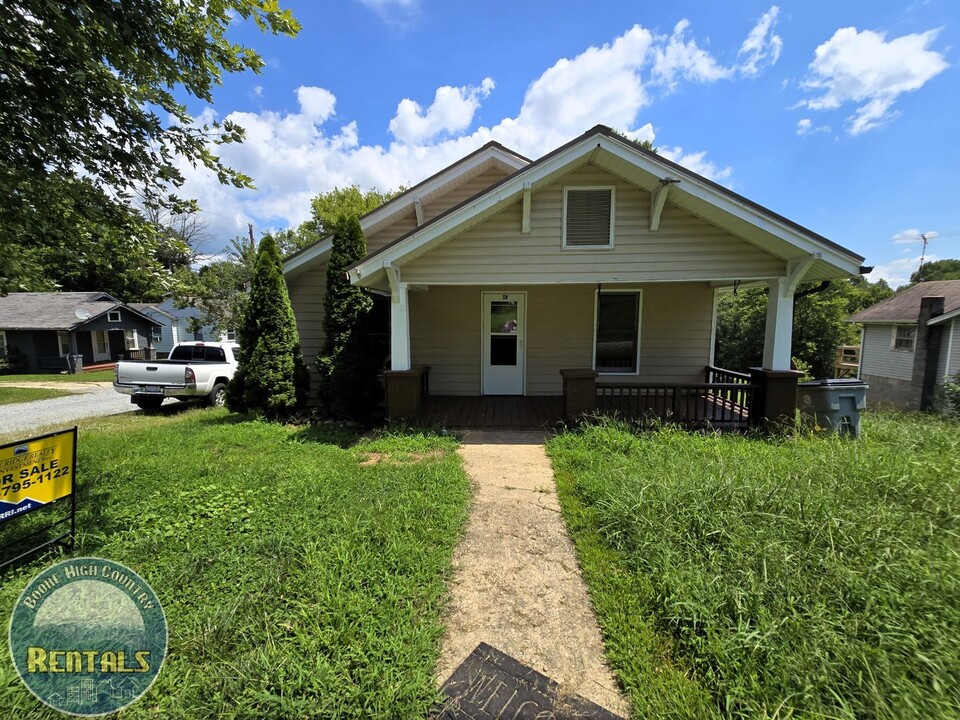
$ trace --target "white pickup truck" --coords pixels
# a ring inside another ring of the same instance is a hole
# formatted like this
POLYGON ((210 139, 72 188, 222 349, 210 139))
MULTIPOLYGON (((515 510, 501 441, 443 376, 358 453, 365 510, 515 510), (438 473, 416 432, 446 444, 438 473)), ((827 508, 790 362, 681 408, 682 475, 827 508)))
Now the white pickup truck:
POLYGON ((143 361, 135 360, 117 362, 115 369, 114 389, 120 393, 131 395, 131 402, 144 409, 157 409, 166 397, 173 397, 182 401, 191 399, 204 398, 209 405, 224 406, 226 385, 233 376, 237 367, 239 346, 233 343, 184 342, 174 347, 166 360, 143 361))

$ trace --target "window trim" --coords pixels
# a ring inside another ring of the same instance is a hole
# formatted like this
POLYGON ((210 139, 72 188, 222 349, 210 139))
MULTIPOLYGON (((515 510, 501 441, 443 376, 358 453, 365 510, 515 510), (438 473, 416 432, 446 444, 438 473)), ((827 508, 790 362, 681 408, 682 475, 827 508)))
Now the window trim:
POLYGON ((917 327, 914 325, 901 324, 892 326, 890 350, 896 352, 915 352, 917 334, 917 327), (898 338, 898 332, 900 329, 911 330, 912 334, 909 347, 897 347, 897 343, 901 338, 898 338))
POLYGON ((616 185, 572 185, 563 187, 561 222, 562 250, 585 251, 612 250, 615 246, 616 189, 616 185), (568 195, 570 191, 610 190, 610 215, 608 243, 604 245, 600 244, 594 245, 567 245, 567 215, 568 195))
POLYGON ((121 314, 119 310, 109 310, 107 313, 107 321, 111 323, 117 323, 121 322, 121 314))
POLYGON ((123 330, 124 336, 124 343, 126 351, 132 351, 139 350, 139 335, 136 329, 128 329, 123 330))
POLYGON ((594 292, 593 337, 592 360, 591 368, 601 376, 606 377, 639 377, 641 369, 641 346, 643 299, 643 289, 636 287, 614 288, 610 289, 598 287, 594 292), (637 296, 636 360, 636 370, 628 372, 617 372, 597 370, 597 338, 599 327, 599 298, 601 293, 608 294, 631 294, 637 296))

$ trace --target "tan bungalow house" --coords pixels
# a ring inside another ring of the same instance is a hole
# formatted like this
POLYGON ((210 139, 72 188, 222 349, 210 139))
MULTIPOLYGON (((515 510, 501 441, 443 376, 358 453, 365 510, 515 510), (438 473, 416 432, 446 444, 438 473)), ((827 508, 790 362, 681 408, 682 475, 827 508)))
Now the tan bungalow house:
MULTIPOLYGON (((766 284, 770 289, 763 366, 753 377, 755 414, 771 415, 770 402, 795 403, 796 375, 790 371, 793 298, 797 283, 842 278, 860 273, 863 257, 627 139, 600 125, 534 162, 493 141, 361 218, 369 255, 349 270, 350 281, 389 298, 389 370, 386 374, 390 415, 410 417, 453 398, 541 398, 570 415, 591 407, 654 408, 661 415, 709 414, 719 396, 708 387, 746 382, 750 377, 712 367, 717 292, 742 284, 766 284), (429 367, 429 399, 423 406, 419 390, 429 367)), ((331 245, 328 238, 287 259, 284 268, 307 362, 321 349, 325 268, 331 245)), ((742 417, 746 407, 737 407, 732 418, 742 417)))

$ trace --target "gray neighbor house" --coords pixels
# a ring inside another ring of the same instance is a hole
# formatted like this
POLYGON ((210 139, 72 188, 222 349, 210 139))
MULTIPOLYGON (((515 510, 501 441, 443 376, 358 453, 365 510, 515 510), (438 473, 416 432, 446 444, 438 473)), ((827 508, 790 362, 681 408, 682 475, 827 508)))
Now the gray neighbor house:
POLYGON ((851 316, 849 321, 863 324, 859 378, 868 384, 871 405, 897 408, 903 410, 930 410, 938 388, 947 379, 960 373, 960 280, 922 282, 899 292, 895 296, 851 316))
POLYGON ((104 292, 22 292, 0 297, 0 357, 7 357, 14 348, 23 355, 28 372, 64 371, 72 368, 70 357, 82 357, 82 366, 114 362, 122 356, 131 357, 153 349, 153 339, 158 323, 150 317, 104 292))

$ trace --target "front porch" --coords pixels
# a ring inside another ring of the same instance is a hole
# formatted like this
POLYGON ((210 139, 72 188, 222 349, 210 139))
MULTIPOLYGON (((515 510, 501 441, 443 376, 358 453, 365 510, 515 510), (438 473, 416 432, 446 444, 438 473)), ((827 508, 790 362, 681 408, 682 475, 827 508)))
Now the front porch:
POLYGON ((507 428, 514 429, 542 429, 554 427, 560 423, 594 415, 612 416, 629 420, 656 420, 681 424, 687 427, 740 431, 763 424, 766 418, 784 418, 792 409, 796 388, 796 373, 770 373, 759 369, 748 375, 709 366, 704 370, 707 382, 688 384, 649 383, 643 384, 598 383, 596 373, 587 369, 563 371, 563 394, 558 396, 473 396, 429 395, 429 385, 423 381, 427 368, 387 375, 389 403, 395 411, 403 404, 403 412, 394 415, 419 425, 477 429, 507 428))

